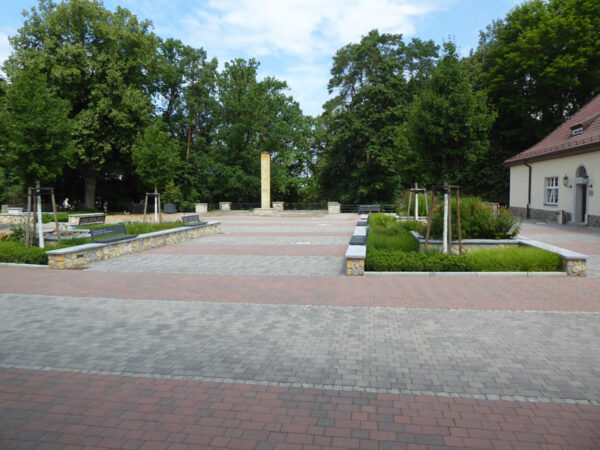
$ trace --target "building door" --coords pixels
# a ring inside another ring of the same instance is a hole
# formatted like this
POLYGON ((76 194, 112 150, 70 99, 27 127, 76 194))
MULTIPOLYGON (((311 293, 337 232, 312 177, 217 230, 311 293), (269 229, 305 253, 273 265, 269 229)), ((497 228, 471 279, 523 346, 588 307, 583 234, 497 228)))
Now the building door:
POLYGON ((575 188, 575 202, 574 221, 578 223, 586 223, 587 215, 588 197, 587 199, 588 191, 588 183, 589 179, 585 167, 581 166, 577 169, 574 182, 575 188))

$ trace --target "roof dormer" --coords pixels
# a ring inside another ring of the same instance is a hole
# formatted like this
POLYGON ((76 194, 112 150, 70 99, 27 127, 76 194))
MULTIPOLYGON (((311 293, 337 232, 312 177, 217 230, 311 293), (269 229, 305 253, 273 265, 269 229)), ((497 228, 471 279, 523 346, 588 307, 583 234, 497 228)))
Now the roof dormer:
POLYGON ((583 133, 583 128, 584 130, 583 124, 579 124, 575 125, 570 128, 571 130, 571 136, 577 136, 583 133))

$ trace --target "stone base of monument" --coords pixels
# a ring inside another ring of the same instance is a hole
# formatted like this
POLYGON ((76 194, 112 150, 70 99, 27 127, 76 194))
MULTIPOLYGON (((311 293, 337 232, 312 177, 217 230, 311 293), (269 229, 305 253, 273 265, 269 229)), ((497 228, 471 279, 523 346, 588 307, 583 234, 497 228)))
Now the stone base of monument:
POLYGON ((279 210, 275 209, 276 208, 255 208, 253 211, 254 214, 259 215, 272 215, 279 210))

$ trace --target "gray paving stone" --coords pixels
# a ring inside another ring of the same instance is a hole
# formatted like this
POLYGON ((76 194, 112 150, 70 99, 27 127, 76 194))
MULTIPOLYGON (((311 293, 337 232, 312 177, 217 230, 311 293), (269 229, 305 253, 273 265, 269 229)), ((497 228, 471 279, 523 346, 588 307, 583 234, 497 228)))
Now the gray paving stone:
POLYGON ((228 379, 332 385, 367 388, 380 388, 475 396, 488 395, 600 401, 600 313, 569 313, 328 307, 81 298, 49 297, 30 295, 2 294, 0 298, 0 347, 3 351, 2 365, 88 370, 181 376, 214 377, 228 379))
POLYGON ((177 273, 240 275, 256 276, 260 275, 269 276, 329 276, 344 275, 344 258, 332 256, 275 256, 253 255, 179 255, 139 253, 95 263, 90 265, 89 271, 112 272, 177 273))

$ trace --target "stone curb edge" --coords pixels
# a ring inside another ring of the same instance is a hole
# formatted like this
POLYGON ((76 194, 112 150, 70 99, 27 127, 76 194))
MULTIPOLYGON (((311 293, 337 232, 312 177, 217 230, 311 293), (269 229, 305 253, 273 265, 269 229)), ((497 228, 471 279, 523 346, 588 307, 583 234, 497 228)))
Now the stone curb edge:
POLYGON ((0 363, 0 369, 9 369, 66 372, 94 375, 114 376, 168 380, 196 381, 210 383, 242 384, 275 387, 285 387, 341 391, 352 391, 381 394, 410 395, 415 395, 435 397, 464 398, 480 400, 547 403, 588 405, 599 406, 600 401, 583 399, 567 399, 552 397, 531 397, 507 395, 440 392, 399 389, 376 388, 347 385, 337 385, 294 382, 284 382, 261 380, 249 380, 228 378, 185 375, 172 375, 132 372, 125 372, 105 370, 67 368, 60 368, 44 366, 4 364, 0 363))

